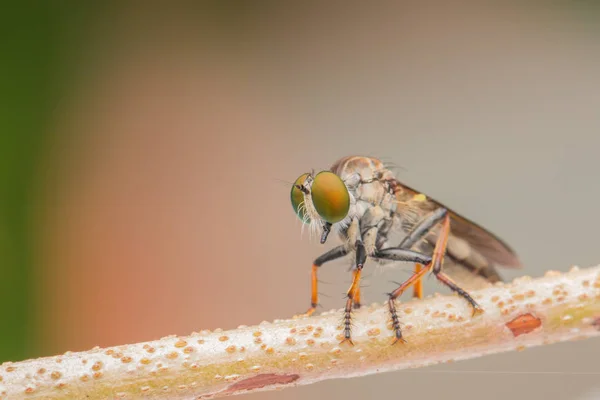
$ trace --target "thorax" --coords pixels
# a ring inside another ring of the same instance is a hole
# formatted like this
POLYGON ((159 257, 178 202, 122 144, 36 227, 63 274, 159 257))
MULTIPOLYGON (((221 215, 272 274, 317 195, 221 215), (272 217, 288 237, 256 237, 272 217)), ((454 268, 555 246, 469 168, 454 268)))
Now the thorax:
POLYGON ((386 168, 379 160, 367 157, 347 157, 339 160, 332 166, 331 170, 343 179, 352 197, 352 203, 348 214, 349 220, 338 232, 343 240, 348 240, 351 219, 357 218, 362 232, 374 226, 378 226, 381 234, 390 229, 397 207, 397 202, 392 183, 394 179, 392 172, 386 168))

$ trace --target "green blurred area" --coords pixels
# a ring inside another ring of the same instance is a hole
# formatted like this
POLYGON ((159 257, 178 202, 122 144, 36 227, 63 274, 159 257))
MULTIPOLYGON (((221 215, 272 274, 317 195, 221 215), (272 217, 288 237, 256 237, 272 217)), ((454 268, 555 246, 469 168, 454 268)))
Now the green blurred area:
POLYGON ((0 48, 2 60, 0 64, 0 87, 2 102, 0 110, 0 314, 3 323, 0 332, 0 362, 8 360, 19 360, 37 355, 32 345, 36 341, 34 325, 34 294, 31 289, 35 278, 32 260, 34 242, 32 216, 34 203, 33 194, 38 160, 44 148, 44 142, 48 140, 50 116, 58 96, 59 79, 57 38, 64 9, 53 7, 50 2, 40 2, 35 5, 15 2, 11 5, 4 4, 0 19, 0 48))

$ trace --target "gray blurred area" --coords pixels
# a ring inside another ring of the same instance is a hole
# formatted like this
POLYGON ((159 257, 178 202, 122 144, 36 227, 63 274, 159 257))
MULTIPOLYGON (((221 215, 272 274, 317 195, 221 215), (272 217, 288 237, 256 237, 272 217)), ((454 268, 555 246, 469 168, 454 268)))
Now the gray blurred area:
MULTIPOLYGON (((328 168, 337 158, 351 154, 373 155, 398 165, 397 177, 490 229, 513 246, 526 266, 522 271, 500 271, 508 280, 522 274, 538 276, 548 269, 567 271, 572 265, 590 266, 599 264, 598 233, 600 194, 597 155, 600 144, 600 14, 590 2, 530 3, 433 2, 421 7, 398 2, 382 6, 364 2, 360 7, 341 2, 306 3, 302 6, 273 2, 237 10, 121 6, 101 15, 89 16, 88 43, 76 59, 81 66, 72 96, 57 110, 57 131, 62 133, 48 162, 48 180, 44 190, 44 228, 40 234, 40 278, 46 294, 39 308, 52 307, 52 314, 41 312, 45 354, 152 339, 201 329, 228 328, 291 316, 309 306, 311 261, 338 242, 334 237, 325 247, 300 235, 300 224, 289 203, 290 184, 303 172, 328 168), (65 334, 62 327, 71 322, 78 330, 65 334), (115 325, 109 332, 100 328, 104 320, 115 325)), ((448 399, 600 399, 599 339, 550 346, 416 370, 325 382, 304 387, 244 396, 249 399, 369 399, 373 398, 448 399)), ((322 268, 323 291, 332 297, 322 298, 323 310, 341 307, 349 281, 345 262, 335 262, 322 268)), ((392 283, 408 276, 410 265, 378 272, 367 267, 365 302, 381 302, 392 283)), ((426 284, 426 293, 446 292, 431 279, 426 284)))

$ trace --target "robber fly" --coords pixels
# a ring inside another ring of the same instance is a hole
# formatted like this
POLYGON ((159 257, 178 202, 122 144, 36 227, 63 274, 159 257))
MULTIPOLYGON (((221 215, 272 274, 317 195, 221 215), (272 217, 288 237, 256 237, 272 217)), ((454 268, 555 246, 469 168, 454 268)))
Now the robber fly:
POLYGON ((395 336, 393 342, 404 341, 394 301, 407 289, 413 285, 413 296, 422 298, 422 279, 430 270, 440 282, 465 299, 472 306, 474 316, 483 311, 461 282, 461 286, 446 274, 446 269, 463 275, 463 282, 476 282, 492 283, 502 280, 494 266, 520 267, 520 261, 512 249, 500 239, 482 227, 452 211, 440 203, 398 181, 393 174, 380 160, 371 157, 351 156, 338 159, 328 171, 306 173, 297 178, 291 189, 291 203, 298 217, 314 232, 320 233, 320 243, 325 243, 331 231, 336 231, 343 243, 315 259, 312 266, 311 280, 312 284, 311 305, 305 315, 313 314, 318 304, 317 277, 318 269, 325 263, 351 254, 356 257, 352 266, 352 283, 347 292, 347 299, 344 311, 344 342, 351 343, 352 310, 360 307, 360 284, 361 274, 368 258, 376 262, 402 261, 416 264, 413 275, 390 293, 387 303, 395 336), (392 233, 400 233, 402 238, 393 243, 392 233), (445 257, 447 266, 442 268, 445 257))

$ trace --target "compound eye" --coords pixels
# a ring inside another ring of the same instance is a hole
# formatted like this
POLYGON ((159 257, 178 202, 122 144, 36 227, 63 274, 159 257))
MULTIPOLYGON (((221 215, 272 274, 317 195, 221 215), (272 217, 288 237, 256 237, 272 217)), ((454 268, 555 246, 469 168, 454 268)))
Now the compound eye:
POLYGON ((327 222, 333 224, 342 220, 347 216, 350 205, 350 197, 346 186, 339 176, 329 171, 323 171, 316 175, 311 186, 311 193, 313 205, 320 216, 327 222))
POLYGON ((303 185, 306 179, 309 175, 307 172, 296 179, 292 187, 291 192, 291 201, 293 208, 299 219, 308 224, 311 220, 307 217, 304 202, 304 193, 297 187, 303 185))

